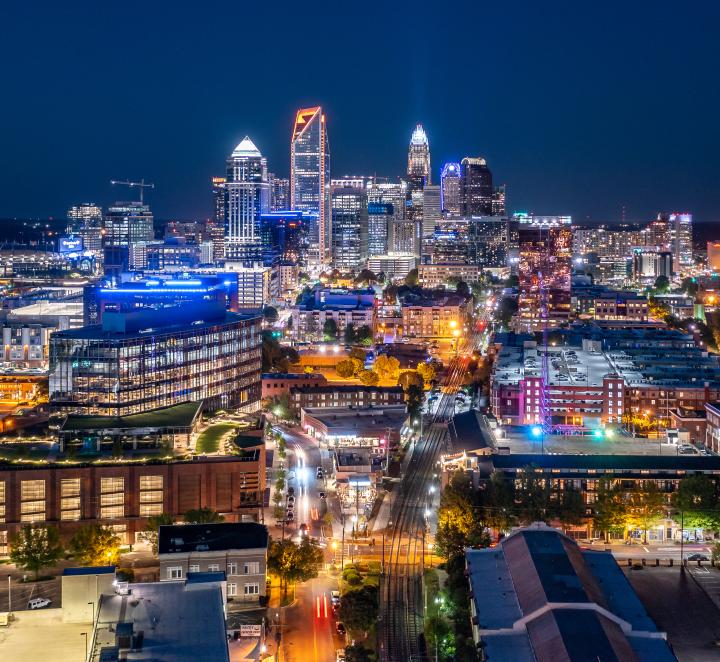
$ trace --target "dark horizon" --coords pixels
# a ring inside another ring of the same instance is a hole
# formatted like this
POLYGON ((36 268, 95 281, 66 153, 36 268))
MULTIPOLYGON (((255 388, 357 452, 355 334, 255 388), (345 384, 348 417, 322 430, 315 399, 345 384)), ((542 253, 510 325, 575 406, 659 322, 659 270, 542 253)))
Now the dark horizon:
POLYGON ((169 8, 132 1, 110 7, 82 1, 69 6, 44 1, 0 9, 0 54, 7 63, 0 140, 0 217, 63 217, 70 205, 92 200, 104 206, 128 196, 125 189, 112 190, 110 179, 145 179, 157 185, 146 197, 157 218, 207 218, 212 208, 210 177, 224 174, 226 157, 243 137, 250 134, 277 176, 288 176, 290 132, 295 109, 321 103, 327 113, 332 176, 379 174, 394 179, 405 171, 408 140, 417 121, 423 123, 430 141, 433 180, 437 181, 442 163, 469 155, 484 155, 497 182, 507 184, 509 209, 572 215, 576 223, 619 223, 624 209, 627 222, 648 222, 660 211, 690 211, 698 222, 718 220, 720 133, 714 130, 720 91, 714 84, 716 58, 713 30, 720 17, 720 6, 706 1, 685 8, 666 0, 649 8, 612 2, 597 8, 565 3, 550 8, 525 1, 493 6, 460 1, 449 10, 428 2, 363 5, 360 10, 325 2, 302 8, 286 3, 264 7, 222 2, 212 5, 177 2, 169 8), (320 49, 311 35, 322 35, 320 49))

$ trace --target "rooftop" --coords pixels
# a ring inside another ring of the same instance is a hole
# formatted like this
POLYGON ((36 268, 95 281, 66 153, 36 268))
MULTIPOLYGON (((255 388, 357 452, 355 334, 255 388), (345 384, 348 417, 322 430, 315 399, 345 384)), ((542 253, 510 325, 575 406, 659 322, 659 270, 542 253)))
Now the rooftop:
POLYGON ((269 537, 268 530, 264 525, 256 523, 216 523, 208 524, 165 525, 159 528, 158 549, 158 554, 181 553, 204 551, 219 551, 245 549, 263 549, 267 548, 269 537))
POLYGON ((61 430, 65 431, 84 430, 112 429, 153 428, 183 428, 190 427, 198 414, 202 406, 202 402, 188 402, 147 412, 118 417, 108 416, 98 416, 68 415, 61 426, 61 430))

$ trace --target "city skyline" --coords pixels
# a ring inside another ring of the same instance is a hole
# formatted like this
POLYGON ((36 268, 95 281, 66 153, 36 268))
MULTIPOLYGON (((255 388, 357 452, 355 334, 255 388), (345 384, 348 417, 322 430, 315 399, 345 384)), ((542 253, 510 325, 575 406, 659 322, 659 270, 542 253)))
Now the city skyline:
POLYGON ((234 8, 221 12, 179 6, 175 17, 153 8, 142 15, 117 9, 100 12, 81 4, 61 13, 48 3, 40 21, 25 7, 7 8, 3 23, 9 27, 0 50, 9 63, 5 93, 24 102, 2 107, 4 165, 0 171, 0 217, 60 217, 66 208, 83 200, 114 201, 109 179, 143 177, 158 184, 148 199, 159 218, 209 218, 213 209, 206 183, 245 134, 261 146, 271 172, 288 177, 287 139, 295 109, 321 103, 330 124, 333 173, 396 176, 404 173, 408 133, 422 122, 432 146, 432 181, 438 181, 442 163, 480 155, 490 164, 497 182, 508 184, 509 209, 572 215, 576 220, 620 221, 624 204, 627 220, 648 220, 660 209, 689 209, 699 222, 714 220, 720 195, 712 185, 718 176, 716 132, 708 132, 718 93, 713 86, 701 84, 712 77, 712 30, 719 9, 706 3, 693 13, 667 3, 623 9, 623 21, 616 21, 611 6, 601 12, 546 10, 520 2, 516 11, 461 3, 451 15, 428 13, 432 8, 421 3, 411 12, 399 5, 382 14, 389 33, 364 54, 362 65, 347 64, 376 28, 373 7, 350 14, 336 7, 325 20, 322 6, 303 13, 302 22, 353 20, 356 28, 351 39, 331 30, 321 67, 294 66, 288 37, 296 27, 286 14, 261 8, 234 8), (228 57, 239 20, 254 27, 242 36, 260 54, 256 89, 227 86, 228 57), (139 27, 154 39, 139 38, 133 49, 107 49, 108 42, 139 27), (671 23, 682 37, 682 48, 665 48, 664 28, 671 23), (38 172, 52 170, 42 201, 32 194, 38 172), (337 85, 350 71, 358 77, 358 86, 337 85), (476 25, 486 25, 481 45, 472 37, 476 25), (490 66, 472 68, 462 63, 487 58, 490 66), (369 122, 369 97, 382 90, 369 122), (404 61, 412 41, 414 58, 409 68, 404 61))

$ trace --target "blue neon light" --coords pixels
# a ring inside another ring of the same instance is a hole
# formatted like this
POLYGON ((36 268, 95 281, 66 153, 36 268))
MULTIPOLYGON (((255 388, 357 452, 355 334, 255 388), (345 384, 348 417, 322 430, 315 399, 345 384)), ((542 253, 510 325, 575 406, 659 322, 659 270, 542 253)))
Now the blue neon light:
POLYGON ((540 437, 542 433, 542 429, 541 426, 534 426, 531 430, 532 435, 535 437, 540 437))

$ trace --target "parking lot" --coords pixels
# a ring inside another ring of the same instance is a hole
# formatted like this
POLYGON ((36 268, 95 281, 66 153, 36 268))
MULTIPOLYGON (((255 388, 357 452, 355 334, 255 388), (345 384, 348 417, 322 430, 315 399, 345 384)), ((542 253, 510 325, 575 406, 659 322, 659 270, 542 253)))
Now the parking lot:
MULTIPOLYGON (((13 576, 11 590, 12 606, 13 610, 26 610, 29 599, 38 598, 47 598, 51 600, 51 607, 56 608, 61 606, 61 581, 60 577, 54 577, 50 579, 37 582, 25 582, 17 581, 15 576, 13 576)), ((8 611, 8 578, 7 573, 0 572, 0 611, 8 611)))

